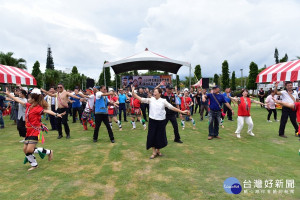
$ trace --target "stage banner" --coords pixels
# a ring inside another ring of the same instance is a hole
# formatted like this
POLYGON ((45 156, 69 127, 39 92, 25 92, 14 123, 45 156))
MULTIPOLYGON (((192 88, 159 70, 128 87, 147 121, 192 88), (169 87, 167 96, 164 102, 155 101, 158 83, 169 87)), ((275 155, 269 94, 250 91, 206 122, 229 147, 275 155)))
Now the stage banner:
POLYGON ((165 85, 161 87, 164 88, 166 85, 171 84, 171 76, 169 75, 159 75, 157 76, 122 76, 121 79, 121 86, 122 88, 126 88, 131 87, 132 83, 136 88, 139 87, 143 87, 151 89, 155 88, 157 85, 163 81, 165 81, 165 85))

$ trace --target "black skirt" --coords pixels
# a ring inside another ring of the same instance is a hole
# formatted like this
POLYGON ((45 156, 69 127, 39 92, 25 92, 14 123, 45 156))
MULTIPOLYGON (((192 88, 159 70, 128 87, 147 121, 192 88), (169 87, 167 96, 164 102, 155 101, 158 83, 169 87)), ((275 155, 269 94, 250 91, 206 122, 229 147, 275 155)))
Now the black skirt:
POLYGON ((168 143, 166 135, 166 125, 165 120, 156 120, 149 118, 148 131, 147 141, 146 148, 147 150, 151 148, 151 147, 155 147, 156 149, 160 149, 165 147, 168 143))

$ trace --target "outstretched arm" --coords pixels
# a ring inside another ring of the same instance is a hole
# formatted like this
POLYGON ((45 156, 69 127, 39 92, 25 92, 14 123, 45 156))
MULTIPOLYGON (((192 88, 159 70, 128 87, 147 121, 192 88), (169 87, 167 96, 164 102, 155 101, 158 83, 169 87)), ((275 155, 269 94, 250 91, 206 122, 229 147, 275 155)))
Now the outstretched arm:
POLYGON ((275 87, 274 90, 275 94, 280 95, 281 95, 281 91, 280 93, 277 89, 278 86, 278 82, 275 82, 274 87, 275 87))
POLYGON ((132 92, 132 96, 140 101, 142 101, 142 98, 140 97, 134 92, 135 88, 132 84, 131 86, 132 92))
POLYGON ((41 87, 41 91, 47 95, 52 97, 56 97, 56 94, 53 94, 47 91, 42 88, 41 87))
POLYGON ((58 117, 62 118, 62 116, 66 114, 66 112, 59 114, 54 112, 50 110, 44 110, 44 113, 52 115, 56 117, 58 117))
POLYGON ((9 88, 6 88, 6 92, 5 93, 8 97, 12 99, 16 102, 21 104, 23 106, 27 105, 26 104, 26 103, 22 101, 18 98, 13 96, 14 95, 11 95, 9 90, 7 89, 9 88))
POLYGON ((293 103, 288 103, 277 100, 274 98, 272 98, 274 102, 283 106, 293 109, 295 108, 295 104, 293 103))
POLYGON ((252 100, 253 103, 259 104, 265 106, 267 105, 265 104, 255 100, 252 100))

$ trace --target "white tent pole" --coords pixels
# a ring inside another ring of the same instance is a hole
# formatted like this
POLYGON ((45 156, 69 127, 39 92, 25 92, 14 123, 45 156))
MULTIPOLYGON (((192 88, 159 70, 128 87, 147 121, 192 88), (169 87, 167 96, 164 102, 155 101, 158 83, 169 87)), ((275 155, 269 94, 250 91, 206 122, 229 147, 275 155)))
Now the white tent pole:
POLYGON ((117 74, 115 74, 116 82, 116 91, 118 91, 117 84, 117 77, 118 79, 117 74))
POLYGON ((105 67, 103 65, 104 77, 104 84, 106 88, 106 84, 105 71, 105 67))

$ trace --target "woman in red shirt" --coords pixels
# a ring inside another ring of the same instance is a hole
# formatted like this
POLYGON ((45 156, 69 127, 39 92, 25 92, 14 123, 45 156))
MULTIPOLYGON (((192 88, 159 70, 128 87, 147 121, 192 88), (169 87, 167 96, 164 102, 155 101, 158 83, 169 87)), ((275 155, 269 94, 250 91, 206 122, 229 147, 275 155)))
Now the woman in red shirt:
POLYGON ((248 97, 248 90, 244 89, 242 93, 242 97, 237 97, 239 98, 234 97, 230 97, 232 100, 238 103, 238 114, 237 125, 237 129, 235 133, 237 134, 237 138, 241 138, 240 133, 243 127, 244 124, 244 120, 248 125, 248 134, 252 136, 255 136, 253 132, 252 133, 253 127, 253 123, 252 119, 250 115, 251 103, 257 103, 255 104, 266 105, 258 101, 253 100, 248 97))
POLYGON ((181 111, 183 111, 187 110, 188 112, 188 114, 186 115, 180 114, 182 129, 183 131, 185 127, 185 121, 184 121, 186 116, 188 116, 190 120, 191 120, 193 125, 193 129, 195 129, 195 122, 190 113, 190 107, 193 106, 193 102, 191 98, 190 99, 189 95, 187 88, 184 92, 184 95, 185 96, 181 97, 181 111))
POLYGON ((48 109, 48 103, 44 99, 42 94, 40 90, 36 88, 32 90, 31 94, 29 94, 28 99, 28 104, 15 97, 10 94, 10 93, 7 87, 5 94, 16 102, 21 104, 26 107, 25 118, 26 126, 27 130, 23 150, 26 156, 25 161, 29 161, 32 167, 27 170, 30 171, 36 169, 38 166, 37 162, 33 153, 39 153, 42 158, 47 154, 48 156, 48 160, 51 161, 53 157, 53 150, 50 150, 39 147, 40 148, 36 148, 36 144, 38 143, 38 137, 41 131, 43 131, 41 120, 41 116, 45 113, 58 117, 61 117, 66 113, 58 114, 46 109, 48 109))

